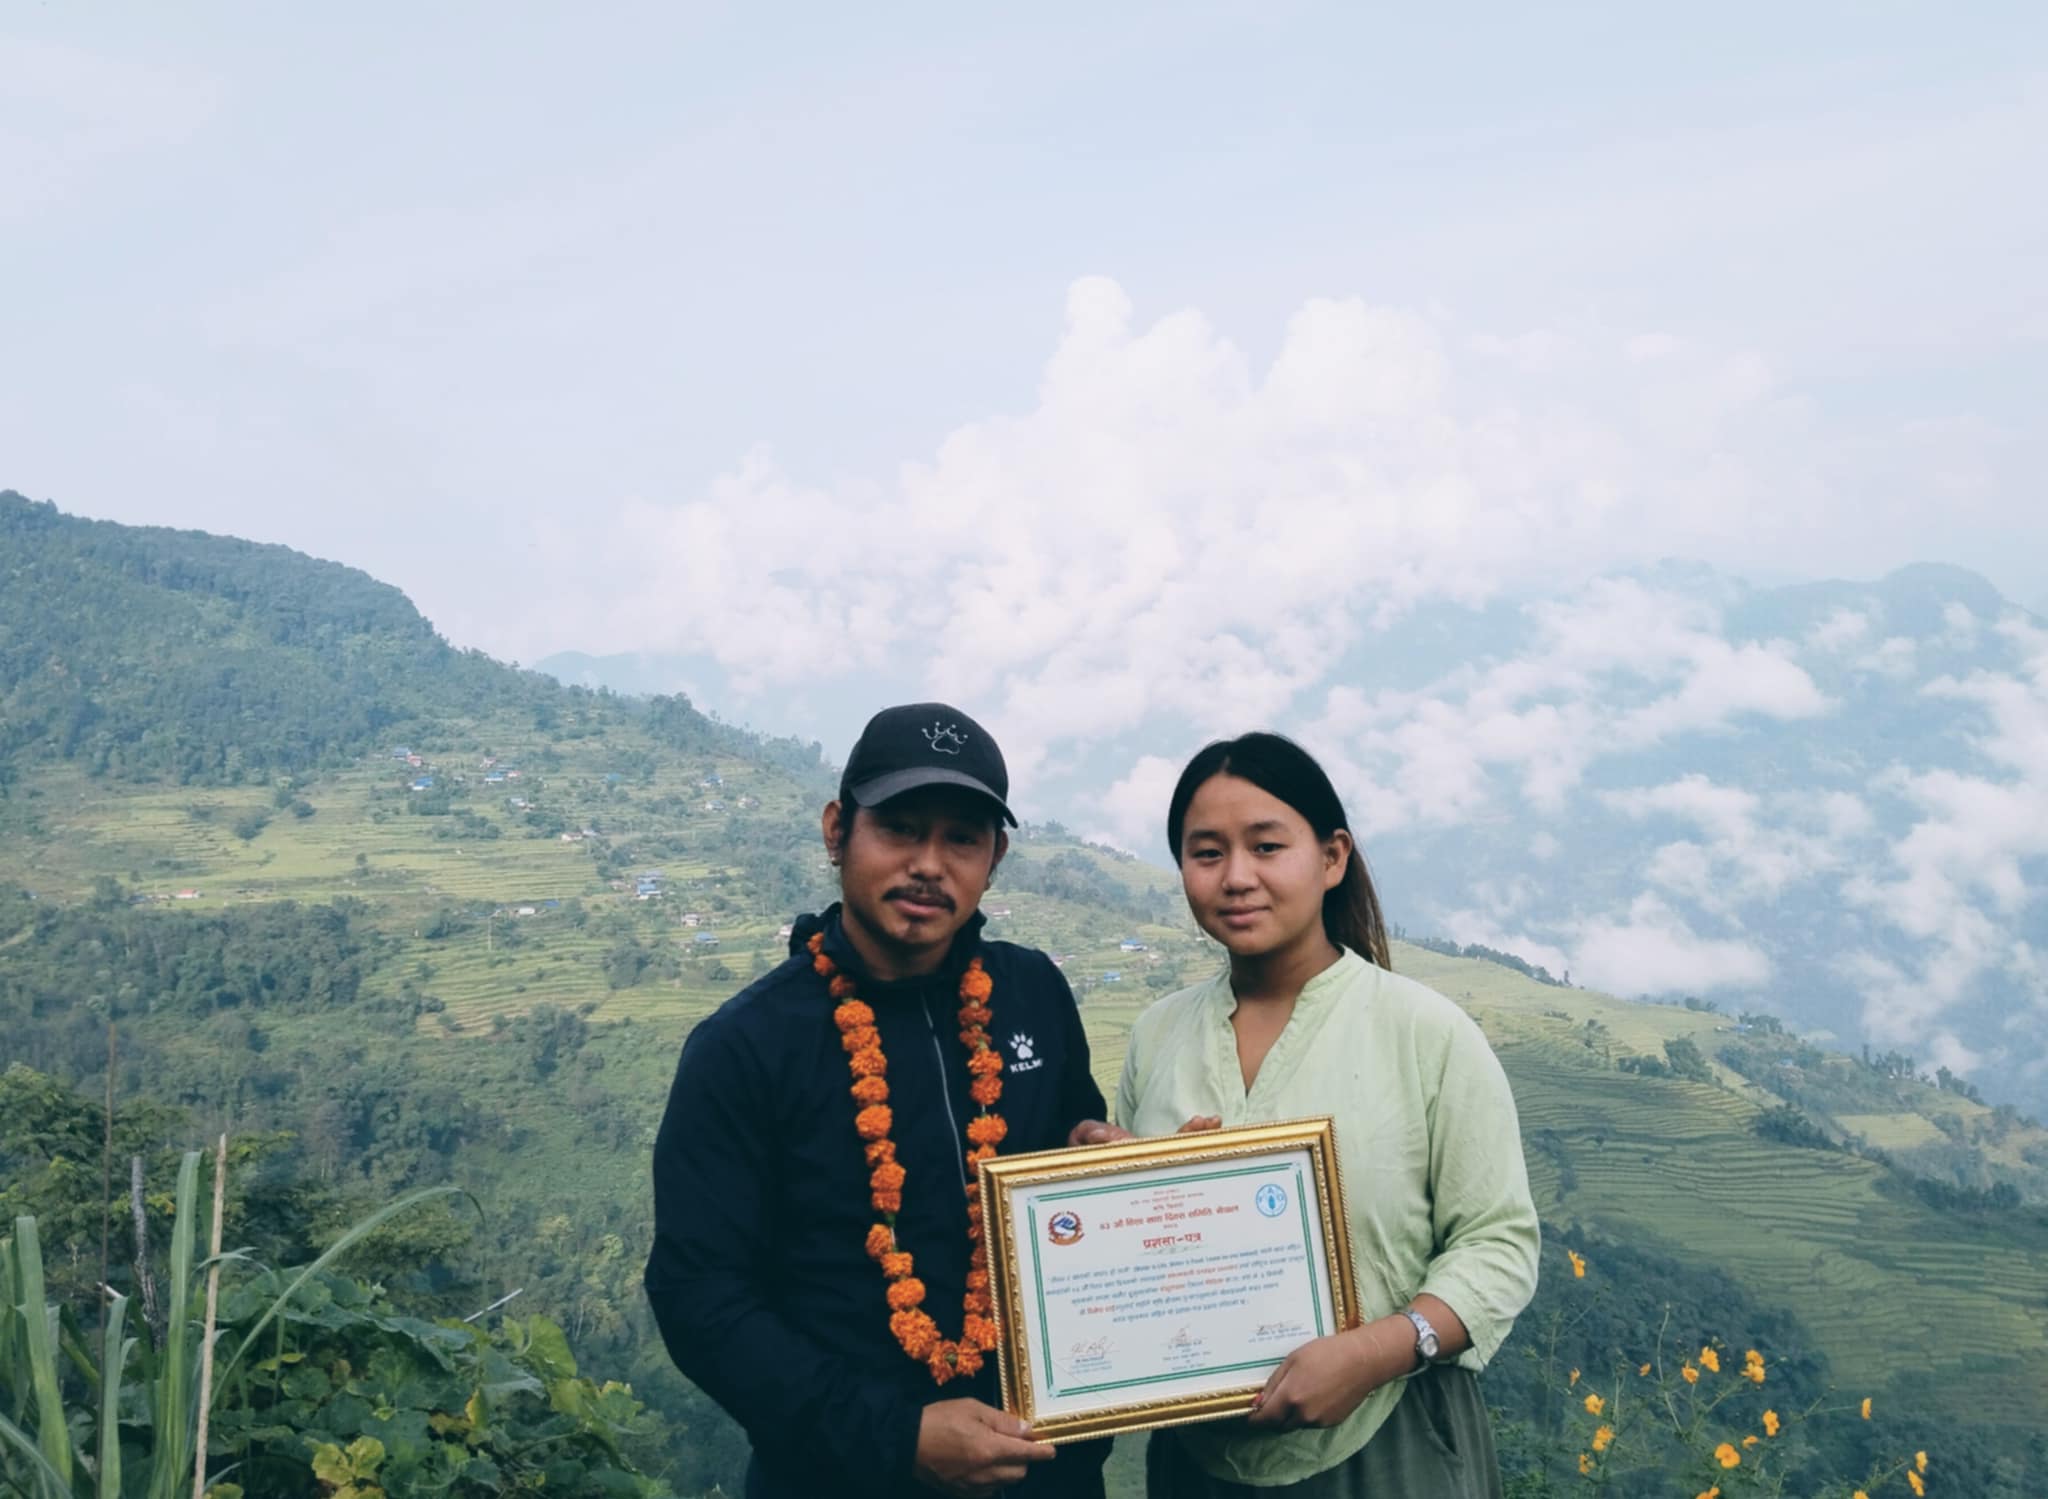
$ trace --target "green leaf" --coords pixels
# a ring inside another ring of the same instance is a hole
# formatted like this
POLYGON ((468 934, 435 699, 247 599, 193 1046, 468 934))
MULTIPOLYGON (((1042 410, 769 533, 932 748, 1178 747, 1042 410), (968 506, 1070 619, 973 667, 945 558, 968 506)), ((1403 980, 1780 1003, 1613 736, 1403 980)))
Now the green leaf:
POLYGON ((351 1442, 347 1450, 351 1476, 359 1478, 373 1478, 385 1457, 385 1449, 382 1443, 374 1437, 364 1435, 351 1442))
MULTIPOLYGON (((43 1267, 35 1218, 24 1215, 16 1219, 15 1255, 21 1301, 16 1309, 25 1324, 29 1380, 35 1395, 40 1454, 46 1463, 68 1487, 73 1469, 72 1450, 54 1357, 55 1308, 45 1302, 43 1267)), ((15 1288, 7 1287, 11 1298, 15 1288)))
POLYGON ((318 1402, 331 1393, 333 1387, 326 1372, 317 1366, 308 1365, 290 1370, 281 1380, 281 1390, 290 1398, 318 1402))
POLYGON ((429 1199, 458 1194, 466 1197, 481 1210, 474 1197, 458 1187, 444 1185, 418 1189, 404 1195, 354 1224, 310 1265, 302 1269, 253 1326, 246 1331, 235 1353, 218 1372, 216 1388, 226 1388, 230 1374, 249 1351, 262 1330, 292 1302, 302 1287, 355 1244, 392 1218, 429 1199))
MULTIPOLYGON (((101 1407, 99 1419, 99 1466, 97 1485, 101 1499, 119 1499, 122 1492, 122 1471, 119 1420, 120 1394, 129 1351, 134 1340, 124 1340, 122 1332, 129 1299, 116 1293, 110 1301, 105 1318, 101 1378, 101 1407)), ((227 1499, 240 1499, 238 1491, 227 1499)))
POLYGON ((30 1466, 38 1481, 36 1488, 21 1490, 25 1494, 48 1495, 50 1499, 68 1499, 69 1487, 38 1449, 36 1443, 4 1417, 0 1415, 0 1453, 12 1447, 30 1466))
POLYGON ((526 1319, 525 1326, 528 1339, 527 1356, 546 1379, 556 1380, 575 1378, 577 1366, 561 1328, 547 1317, 537 1314, 526 1319))
POLYGON ((312 1470, 316 1478, 324 1484, 339 1485, 347 1483, 352 1476, 350 1464, 340 1447, 331 1443, 323 1443, 315 1448, 311 1461, 312 1470))

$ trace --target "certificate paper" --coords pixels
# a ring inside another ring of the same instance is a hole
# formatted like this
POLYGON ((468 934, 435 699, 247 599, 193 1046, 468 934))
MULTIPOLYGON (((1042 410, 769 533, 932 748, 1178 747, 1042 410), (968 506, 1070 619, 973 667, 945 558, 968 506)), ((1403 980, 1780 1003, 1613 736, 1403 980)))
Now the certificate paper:
POLYGON ((1005 1405, 1050 1441, 1240 1414, 1289 1351, 1355 1321, 1333 1130, 1324 1119, 996 1159, 984 1165, 981 1188, 994 1270, 1005 1405))

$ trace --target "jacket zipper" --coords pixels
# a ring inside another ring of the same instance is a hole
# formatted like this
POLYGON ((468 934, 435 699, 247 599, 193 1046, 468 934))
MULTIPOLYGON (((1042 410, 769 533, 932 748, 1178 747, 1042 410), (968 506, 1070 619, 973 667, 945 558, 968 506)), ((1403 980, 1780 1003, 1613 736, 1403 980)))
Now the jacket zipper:
POLYGON ((963 1186, 971 1186, 965 1163, 965 1137, 953 1107, 945 1055, 929 1001, 930 997, 928 989, 921 996, 921 1003, 933 1044, 945 1106, 956 1145, 954 1153, 961 1175, 963 1186))

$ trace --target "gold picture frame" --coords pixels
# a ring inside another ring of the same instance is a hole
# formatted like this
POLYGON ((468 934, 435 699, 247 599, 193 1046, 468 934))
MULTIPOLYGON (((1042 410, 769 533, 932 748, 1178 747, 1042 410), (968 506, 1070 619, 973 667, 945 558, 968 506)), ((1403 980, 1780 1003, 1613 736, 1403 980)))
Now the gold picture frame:
POLYGON ((980 1164, 979 1190, 1000 1342, 996 1354, 1003 1407, 1031 1425, 1034 1438, 1054 1443, 1242 1415, 1285 1354, 1313 1337, 1357 1326, 1359 1315, 1334 1124, 1322 1117, 994 1158, 980 1164))

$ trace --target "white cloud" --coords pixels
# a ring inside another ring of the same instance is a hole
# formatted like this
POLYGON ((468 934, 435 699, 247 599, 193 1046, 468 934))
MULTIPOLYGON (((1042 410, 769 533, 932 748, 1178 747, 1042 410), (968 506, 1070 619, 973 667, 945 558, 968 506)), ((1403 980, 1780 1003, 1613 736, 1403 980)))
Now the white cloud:
POLYGON ((1098 797, 1092 810, 1102 821, 1090 836, 1143 857, 1160 858, 1164 850, 1165 820, 1170 796, 1182 768, 1180 764, 1163 756, 1142 756, 1127 774, 1098 797))
POLYGON ((1740 940, 1699 936, 1679 914, 1653 894, 1645 894, 1632 901, 1625 914, 1597 918, 1582 924, 1569 944, 1575 981, 1625 994, 1708 993, 1719 989, 1756 987, 1768 981, 1773 967, 1761 948, 1740 940))
POLYGON ((1837 607, 1808 633, 1807 642, 1816 649, 1832 653, 1838 652, 1861 642, 1869 633, 1872 623, 1870 614, 1845 607, 1837 607))
MULTIPOLYGON (((1462 333, 1438 317, 1353 299, 1311 299, 1290 317, 1277 354, 1262 368, 1192 309, 1141 324, 1121 287, 1092 277, 1070 288, 1063 327, 1028 411, 969 422, 885 483, 827 487, 804 483, 759 449, 692 499, 631 501, 601 530, 603 635, 713 655, 744 692, 781 692, 818 667, 820 646, 853 667, 886 666, 908 690, 968 694, 1022 733, 1020 763, 1168 717, 1219 733, 1277 719, 1323 688, 1342 653, 1424 599, 1481 602, 1536 575, 1560 588, 1656 549, 1758 544, 1752 527, 1782 512, 1807 482, 1789 461, 1762 483, 1763 449, 1735 462, 1731 444, 1785 441, 1765 417, 1774 382, 1756 355, 1670 342, 1645 364, 1624 335, 1547 330, 1505 337, 1462 333)), ((1537 609, 1553 659, 1522 665, 1567 701, 1503 680, 1397 745, 1408 817, 1465 816, 1484 794, 1482 766, 1512 763, 1530 797, 1554 808, 1584 767, 1586 730, 1602 722, 1635 746, 1751 713, 1786 719, 1826 711, 1821 695, 1782 642, 1721 640, 1710 612, 1637 584, 1609 582, 1537 609), (1576 680, 1627 672, 1670 679, 1671 690, 1617 721, 1570 691, 1576 680)), ((592 599, 560 595, 519 622, 536 637, 560 641, 592 599)), ((588 517, 563 515, 539 545, 590 546, 588 517)))
POLYGON ((2020 671, 1938 679, 1921 689, 1927 699, 1976 705, 1983 718, 1973 743, 1999 774, 1966 774, 1948 769, 1894 774, 1890 785, 1916 808, 1916 821, 1890 848, 1887 868, 1848 880, 1844 893, 1881 924, 1919 944, 1921 956, 1909 967, 1863 954, 1850 959, 1850 970, 1864 987, 1866 1023, 1875 1034, 1906 1039, 1970 997, 1979 981, 1990 975, 2018 989, 2039 991, 2039 974, 2030 946, 2017 938, 2017 927, 2041 898, 2043 862, 2048 860, 2048 635, 2017 619, 2000 629, 2023 653, 2020 671))
POLYGON ((1979 637, 1979 622, 1972 609, 1958 600, 1944 605, 1943 614, 1944 629, 1941 642, 1952 649, 1968 649, 1976 645, 1979 637))
POLYGON ((1826 800, 1820 809, 1828 835, 1806 833, 1783 823, 1797 808, 1773 808, 1768 819, 1763 799, 1755 793, 1694 774, 1660 786, 1602 793, 1601 801, 1634 820, 1665 817, 1691 824, 1705 835, 1705 842, 1681 841, 1659 846, 1644 869, 1648 883, 1693 901, 1706 910, 1729 915, 1740 901, 1775 898, 1789 887, 1840 867, 1843 856, 1839 841, 1856 835, 1859 805, 1853 797, 1826 800))
POLYGON ((1908 637, 1892 636, 1885 639, 1878 646, 1858 657, 1855 664, 1862 671, 1896 679, 1910 677, 1916 667, 1919 647, 1918 642, 1908 637))
POLYGON ((1528 605, 1531 638, 1526 651, 1502 663, 1460 670, 1424 689, 1373 694, 1340 685, 1328 691, 1314 731, 1339 750, 1332 771, 1350 784, 1371 784, 1380 794, 1361 800, 1367 832, 1388 832, 1410 825, 1455 825, 1478 816, 1511 790, 1539 813, 1557 814, 1592 762, 1694 732, 1720 730, 1752 716, 1787 721, 1823 714, 1831 704, 1779 643, 1729 642, 1715 610, 1696 600, 1626 579, 1600 579, 1567 597, 1528 605))

